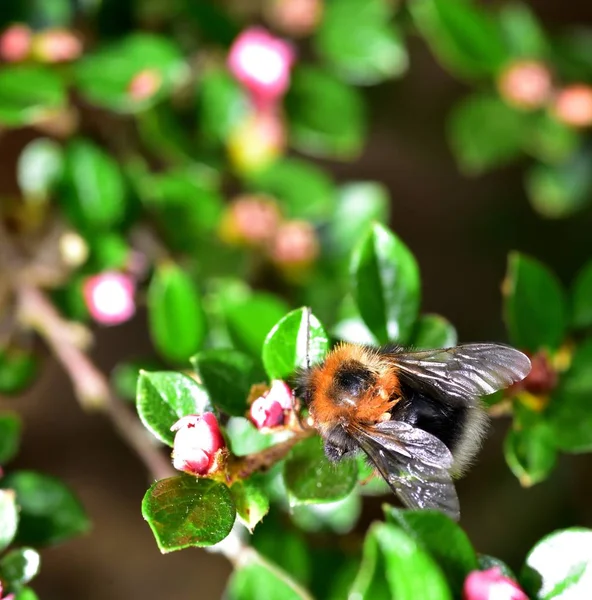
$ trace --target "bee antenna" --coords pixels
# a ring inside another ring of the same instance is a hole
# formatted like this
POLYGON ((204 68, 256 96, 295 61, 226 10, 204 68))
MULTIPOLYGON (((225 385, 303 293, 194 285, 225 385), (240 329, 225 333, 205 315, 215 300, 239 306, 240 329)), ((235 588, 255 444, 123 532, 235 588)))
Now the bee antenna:
POLYGON ((307 372, 310 368, 310 331, 311 311, 311 307, 305 307, 306 321, 306 349, 305 354, 306 366, 307 372))

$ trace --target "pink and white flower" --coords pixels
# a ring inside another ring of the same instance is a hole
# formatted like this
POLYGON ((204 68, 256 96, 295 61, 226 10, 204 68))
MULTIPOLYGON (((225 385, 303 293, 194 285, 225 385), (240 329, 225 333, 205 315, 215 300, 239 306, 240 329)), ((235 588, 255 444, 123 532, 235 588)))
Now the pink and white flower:
POLYGON ((135 314, 135 282, 131 276, 119 272, 105 272, 88 278, 84 283, 83 292, 86 305, 92 318, 103 325, 117 325, 130 319, 135 314))
POLYGON ((463 589, 463 600, 528 600, 527 596, 518 585, 515 581, 503 575, 502 570, 498 567, 493 567, 483 571, 473 571, 466 577, 463 589))

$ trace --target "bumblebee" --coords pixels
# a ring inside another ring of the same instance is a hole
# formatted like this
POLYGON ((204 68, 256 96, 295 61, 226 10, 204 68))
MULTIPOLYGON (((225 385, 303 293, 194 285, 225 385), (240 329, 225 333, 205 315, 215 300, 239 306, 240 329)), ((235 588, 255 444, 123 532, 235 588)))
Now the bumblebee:
POLYGON ((334 463, 361 450, 407 508, 436 508, 458 521, 460 515, 459 503, 453 480, 464 472, 478 452, 487 428, 487 417, 479 398, 505 388, 525 378, 531 369, 529 357, 512 347, 493 343, 472 343, 444 349, 413 351, 392 344, 378 348, 341 342, 330 352, 322 363, 305 368, 298 376, 297 390, 324 442, 325 455, 334 463))

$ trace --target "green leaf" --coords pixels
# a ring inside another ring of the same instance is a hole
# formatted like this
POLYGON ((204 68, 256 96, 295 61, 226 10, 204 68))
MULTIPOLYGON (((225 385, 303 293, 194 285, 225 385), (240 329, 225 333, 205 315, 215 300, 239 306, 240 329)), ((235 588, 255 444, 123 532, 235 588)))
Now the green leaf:
POLYGON ((213 349, 203 351, 193 357, 191 361, 208 392, 213 404, 227 414, 233 416, 243 416, 247 410, 247 400, 251 387, 256 381, 257 375, 254 368, 254 361, 249 356, 237 351, 229 349, 213 349))
POLYGON ((435 600, 451 600, 452 596, 441 571, 431 558, 412 537, 393 524, 375 523, 369 530, 364 543, 362 562, 357 576, 350 591, 349 597, 369 599, 395 598, 399 600, 416 600, 420 598, 435 600))
POLYGON ((181 475, 155 482, 145 494, 142 504, 142 513, 152 530, 160 551, 165 553, 190 547, 201 547, 214 545, 224 539, 230 533, 237 515, 229 488, 225 485, 210 479, 181 475))
POLYGON ((18 508, 16 504, 16 499, 14 491, 0 489, 0 553, 11 544, 17 532, 19 517, 18 508))
POLYGON ((125 270, 129 262, 131 249, 126 240, 123 236, 117 233, 108 233, 102 232, 97 236, 91 235, 86 237, 86 241, 90 246, 90 259, 88 262, 89 268, 100 272, 108 270, 125 270))
POLYGON ((463 172, 470 175, 476 175, 498 166, 508 163, 521 155, 524 136, 528 122, 525 115, 509 106, 496 96, 482 93, 469 96, 456 105, 451 114, 447 126, 449 141, 458 163, 463 172))
POLYGON ((514 411, 514 422, 513 427, 507 434, 504 445, 504 453, 507 463, 514 474, 519 480, 522 486, 528 487, 545 480, 555 466, 557 454, 554 431, 547 421, 539 414, 526 409, 520 410, 517 406, 514 411))
POLYGON ((342 186, 338 189, 337 206, 328 228, 328 232, 331 248, 337 255, 346 255, 351 252, 357 240, 369 229, 373 222, 387 223, 389 218, 390 202, 388 190, 380 183, 369 181, 362 181, 347 184, 342 186))
POLYGON ((151 373, 142 371, 138 379, 137 396, 137 409, 141 420, 148 430, 158 439, 169 446, 173 446, 174 434, 170 428, 183 416, 201 414, 212 410, 209 398, 204 388, 190 377, 181 373, 164 371, 151 373))
POLYGON ((246 298, 239 300, 235 300, 227 304, 224 309, 224 316, 230 337, 235 347, 258 359, 261 355, 264 343, 270 330, 286 313, 289 309, 285 302, 272 294, 259 292, 250 294, 246 298))
POLYGON ((162 364, 155 360, 146 358, 147 359, 137 359, 117 364, 110 375, 110 381, 117 396, 127 401, 136 401, 138 382, 140 371, 157 371, 162 370, 162 364))
POLYGON ((265 369, 270 379, 285 379, 293 374, 300 368, 320 362, 325 356, 329 349, 329 340, 323 326, 308 308, 300 308, 289 313, 284 317, 271 329, 264 343, 262 356, 265 369))
POLYGON ((566 333, 567 321, 567 305, 564 290, 554 274, 538 261, 520 253, 514 252, 509 255, 507 274, 503 285, 504 301, 504 315, 511 343, 520 349, 534 352, 542 348, 554 350, 560 346, 566 333))
POLYGON ((262 484, 257 476, 251 476, 249 479, 237 482, 230 488, 238 516, 241 521, 247 528, 252 533, 255 527, 265 516, 269 511, 270 505, 269 498, 265 492, 262 484))
POLYGON ((91 232, 100 229, 109 229, 121 223, 125 215, 126 205, 126 190, 122 174, 115 159, 89 140, 79 139, 70 143, 66 150, 66 163, 63 188, 58 198, 70 220, 78 227, 91 232))
POLYGON ((15 600, 39 600, 37 595, 32 589, 27 587, 24 587, 19 589, 15 596, 15 600))
POLYGON ((31 548, 18 548, 6 554, 0 561, 0 573, 2 580, 8 582, 13 587, 17 587, 25 584, 31 581, 39 571, 40 559, 38 552, 31 548))
POLYGON ((558 531, 545 537, 536 544, 527 557, 520 579, 530 597, 539 600, 550 600, 564 598, 586 598, 592 588, 592 531, 584 528, 572 528, 558 531))
POLYGON ((343 0, 336 2, 328 2, 325 8, 322 22, 316 33, 315 44, 318 52, 339 75, 351 83, 365 85, 375 84, 388 78, 401 75, 408 67, 408 58, 401 34, 391 21, 393 10, 391 5, 380 0, 343 0))
POLYGON ((589 204, 592 191, 591 156, 583 153, 576 153, 565 162, 558 165, 535 164, 525 174, 525 185, 529 199, 535 210, 543 216, 549 218, 564 218, 580 211, 589 204))
POLYGON ((11 395, 17 394, 27 388, 35 379, 39 371, 39 361, 35 355, 19 349, 7 349, 5 350, 0 350, 0 393, 11 395))
POLYGON ((445 318, 435 314, 428 314, 420 317, 417 321, 411 341, 411 345, 417 349, 424 349, 445 348, 457 345, 457 332, 453 325, 445 318))
POLYGON ((48 68, 34 65, 4 66, 0 72, 0 124, 4 126, 15 127, 34 124, 43 120, 65 107, 67 100, 65 86, 57 74, 48 68))
POLYGON ((167 262, 160 265, 154 273, 149 286, 147 300, 149 329, 152 341, 155 347, 163 357, 175 363, 185 363, 201 346, 204 340, 206 332, 206 324, 200 296, 196 287, 188 274, 177 265, 167 262))
POLYGON ((17 454, 20 440, 22 426, 20 419, 17 414, 8 412, 0 412, 0 466, 5 465, 17 454))
POLYGON ((264 433, 257 429, 253 423, 246 418, 238 417, 231 417, 226 424, 225 433, 229 440, 229 445, 232 453, 238 456, 244 456, 261 451, 273 445, 282 434, 264 433))
POLYGON ((306 592, 283 571, 258 555, 253 555, 248 563, 235 570, 229 582, 226 594, 229 600, 250 600, 254 598, 264 598, 268 600, 310 600, 310 595, 306 592))
POLYGON ((90 522, 81 504, 69 488, 57 478, 31 471, 18 471, 8 474, 0 480, 0 488, 15 490, 17 498, 17 503, 20 508, 20 515, 18 533, 16 538, 19 543, 37 546, 42 545, 56 544, 87 532, 90 527, 90 522))
POLYGON ((387 521, 401 527, 424 550, 433 558, 442 570, 455 596, 461 596, 464 581, 469 572, 478 568, 477 556, 465 532, 452 520, 440 512, 429 510, 400 510, 385 504, 384 508, 387 521))
POLYGON ((35 202, 46 201, 62 175, 63 171, 63 152, 61 146, 56 142, 48 138, 37 138, 27 144, 22 151, 19 157, 17 167, 17 177, 20 190, 27 199, 35 202))
POLYGON ((548 422, 551 428, 554 442, 558 448, 566 452, 579 453, 592 451, 592 413, 590 409, 590 399, 592 392, 592 373, 590 369, 592 358, 592 339, 587 339, 575 350, 569 370, 561 377, 558 389, 553 392, 546 414, 548 422))
POLYGON ((121 113, 133 113, 147 109, 171 94, 173 90, 186 80, 188 68, 178 47, 168 38, 146 33, 134 33, 85 57, 77 63, 74 70, 75 82, 83 96, 90 102, 104 108, 121 113), (156 88, 153 93, 136 100, 129 91, 129 87, 134 77, 143 72, 150 72, 155 78, 156 88))
POLYGON ((507 61, 509 54, 501 29, 494 19, 486 10, 470 0, 411 0, 410 9, 415 23, 437 58, 449 69, 467 78, 481 77, 496 74, 499 68, 507 61))
POLYGON ((342 499, 335 502, 319 504, 301 504, 291 508, 291 518, 293 523, 305 531, 310 532, 319 532, 327 529, 341 535, 348 533, 354 528, 360 516, 362 508, 362 503, 360 495, 354 492, 342 499))
POLYGON ((204 136, 208 139, 220 143, 225 143, 232 131, 246 119, 249 113, 249 102, 247 96, 238 83, 225 69, 211 69, 205 72, 200 82, 198 100, 198 107, 200 118, 200 122, 204 136))
POLYGON ((532 10, 527 4, 522 2, 514 1, 502 4, 497 11, 501 29, 507 45, 513 58, 537 59, 543 59, 547 58, 551 50, 549 41, 543 27, 532 10))
POLYGON ((283 158, 276 161, 266 169, 253 173, 247 183, 249 187, 255 190, 269 194, 277 198, 286 217, 290 219, 318 220, 331 217, 335 208, 335 191, 334 186, 327 173, 312 163, 296 158, 283 158))
POLYGON ((308 66, 300 66, 293 71, 291 86, 285 101, 288 120, 290 139, 295 148, 309 155, 345 160, 351 160, 361 152, 366 137, 366 121, 365 108, 362 97, 355 87, 348 86, 321 69, 308 66))
POLYGON ((322 441, 317 435, 304 440, 295 446, 286 460, 284 467, 284 481, 292 505, 301 504, 332 502, 345 498, 353 489, 357 480, 357 463, 353 460, 346 459, 336 464, 329 462, 324 453, 322 441))
POLYGON ((571 322, 573 327, 578 328, 586 328, 592 326, 592 260, 583 267, 577 275, 573 283, 571 293, 571 322))
MULTIPOLYGON (((547 164, 558 165, 556 168, 561 172, 567 169, 561 165, 573 163, 573 156, 578 156, 581 139, 581 134, 575 129, 561 122, 547 112, 530 115, 522 144, 525 152, 547 164)), ((557 197, 568 194, 552 192, 553 182, 544 185, 550 188, 544 189, 540 195, 542 199, 557 197)), ((566 180, 564 188, 577 190, 583 186, 579 183, 566 180)), ((584 174, 576 170, 577 180, 585 180, 584 174)), ((548 205, 553 206, 554 202, 540 202, 544 206, 548 205)), ((527 174, 527 187, 529 186, 528 182, 533 176, 527 174)), ((532 185, 536 186, 537 182, 533 180, 532 185)), ((571 194, 575 199, 578 194, 571 194)), ((537 166, 533 172, 538 173, 537 166)), ((565 205, 571 204, 564 201, 565 205)))
POLYGON ((353 293, 359 312, 367 326, 381 343, 396 341, 403 343, 408 342, 418 314, 420 299, 420 278, 418 266, 410 250, 391 231, 376 223, 362 239, 352 254, 351 271, 353 293))

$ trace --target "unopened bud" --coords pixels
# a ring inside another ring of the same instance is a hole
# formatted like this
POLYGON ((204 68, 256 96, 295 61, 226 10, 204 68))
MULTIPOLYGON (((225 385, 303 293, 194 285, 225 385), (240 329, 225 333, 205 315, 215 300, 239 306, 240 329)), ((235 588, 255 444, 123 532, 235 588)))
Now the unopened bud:
POLYGON ((287 91, 290 81, 290 70, 294 61, 294 50, 290 44, 272 35, 264 29, 259 27, 254 27, 244 31, 234 40, 228 56, 228 66, 231 72, 238 81, 251 92, 257 105, 265 105, 274 104, 287 91))
POLYGON ((271 248, 271 257, 274 262, 282 266, 293 267, 305 267, 311 264, 317 257, 320 251, 319 242, 315 230, 311 224, 305 221, 289 221, 279 226, 271 248))
POLYGON ((173 466, 178 470, 195 475, 207 475, 212 473, 217 469, 222 450, 226 446, 214 413, 207 412, 202 415, 191 415, 183 417, 172 426, 171 430, 176 432, 173 449, 173 466))
POLYGON ((291 37, 303 37, 313 33, 321 21, 323 12, 323 4, 321 0, 267 0, 266 4, 264 8, 266 18, 272 27, 291 37))
POLYGON ((281 215, 277 204, 274 199, 264 195, 245 195, 236 198, 228 207, 222 219, 220 227, 220 237, 229 244, 243 244, 255 246, 261 245, 273 238, 279 225, 281 215))
POLYGON ((155 95, 159 90, 162 84, 162 77, 159 71, 155 69, 144 69, 136 74, 132 79, 128 87, 128 93, 133 100, 140 101, 148 99, 155 95))
POLYGON ((577 127, 587 127, 592 125, 592 87, 582 84, 577 84, 561 89, 556 95, 553 106, 553 111, 557 119, 565 124, 577 127))
POLYGON ((270 389, 261 396, 254 400, 250 408, 250 419, 255 424, 258 429, 276 427, 284 424, 285 418, 285 412, 291 409, 293 397, 292 391, 286 383, 280 380, 275 380, 270 389))
POLYGON ((40 62, 51 63, 68 62, 76 59, 82 54, 83 48, 81 40, 72 32, 66 29, 48 29, 37 34, 34 39, 33 46, 34 55, 40 62))
POLYGON ((535 110, 545 105, 549 98, 552 90, 552 81, 549 69, 541 62, 523 60, 512 63, 503 70, 498 79, 497 85, 502 98, 517 108, 525 110, 535 110))
POLYGON ((16 24, 7 28, 0 36, 0 58, 7 62, 21 62, 27 58, 31 49, 32 32, 30 28, 23 24, 16 24))
POLYGON ((473 571, 466 577, 463 589, 463 600, 528 600, 527 596, 518 585, 515 581, 503 575, 500 567, 494 567, 484 571, 473 571))
POLYGON ((135 282, 129 275, 117 272, 105 272, 88 278, 84 283, 83 292, 86 305, 92 318, 103 325, 117 325, 130 319, 135 314, 135 282))

